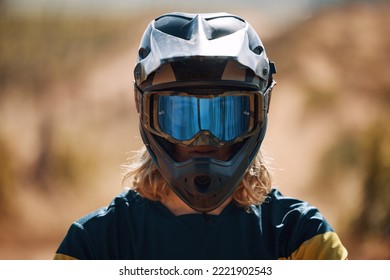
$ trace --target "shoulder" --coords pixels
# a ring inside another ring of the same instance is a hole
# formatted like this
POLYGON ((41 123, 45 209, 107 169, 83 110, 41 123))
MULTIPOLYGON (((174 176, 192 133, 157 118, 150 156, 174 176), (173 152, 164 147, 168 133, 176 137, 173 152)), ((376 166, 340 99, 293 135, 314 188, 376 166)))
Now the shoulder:
POLYGON ((273 189, 259 210, 262 216, 262 222, 266 224, 271 229, 271 234, 279 240, 282 248, 280 254, 281 258, 300 259, 343 259, 347 257, 347 252, 341 243, 337 235, 326 219, 316 207, 305 201, 291 197, 285 196, 278 190, 273 189))
POLYGON ((271 191, 268 195, 265 200, 264 205, 274 207, 279 207, 279 208, 287 210, 292 209, 297 209, 301 211, 304 211, 314 206, 311 205, 307 202, 293 197, 287 196, 281 193, 282 192, 275 188, 271 190, 271 191))
MULTIPOLYGON (((56 252, 56 259, 62 259, 68 257, 79 259, 99 259, 122 258, 121 252, 130 246, 129 240, 132 240, 133 228, 138 228, 136 224, 139 224, 143 219, 142 212, 137 209, 147 208, 148 201, 133 191, 129 190, 121 193, 113 199, 109 205, 92 212, 73 222, 56 252)), ((131 256, 125 255, 127 257, 131 258, 131 256)))
POLYGON ((87 214, 76 221, 75 220, 75 224, 81 227, 87 226, 100 220, 102 221, 117 218, 119 215, 131 213, 131 208, 137 208, 144 207, 147 202, 145 199, 136 192, 132 190, 125 190, 119 194, 113 199, 109 205, 96 210, 87 214))
POLYGON ((261 206, 262 207, 262 211, 267 213, 271 217, 274 222, 281 224, 294 224, 298 226, 308 222, 314 224, 322 224, 324 231, 331 231, 333 230, 328 223, 325 218, 316 207, 306 201, 291 197, 283 195, 279 190, 273 189, 269 194, 264 202, 261 206))

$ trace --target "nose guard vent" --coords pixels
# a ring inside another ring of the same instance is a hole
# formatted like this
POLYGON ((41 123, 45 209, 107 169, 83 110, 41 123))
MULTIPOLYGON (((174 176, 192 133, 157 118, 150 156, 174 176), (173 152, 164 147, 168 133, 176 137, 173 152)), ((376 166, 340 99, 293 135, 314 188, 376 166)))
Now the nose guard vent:
POLYGON ((201 193, 207 193, 209 188, 211 184, 211 179, 209 176, 205 175, 199 175, 194 178, 194 181, 197 191, 201 193))

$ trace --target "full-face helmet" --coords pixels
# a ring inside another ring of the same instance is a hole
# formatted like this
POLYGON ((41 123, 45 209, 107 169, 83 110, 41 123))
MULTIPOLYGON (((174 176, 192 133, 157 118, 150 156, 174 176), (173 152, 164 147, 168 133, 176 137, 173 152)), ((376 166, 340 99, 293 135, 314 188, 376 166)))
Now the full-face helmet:
POLYGON ((150 155, 162 175, 172 190, 190 207, 199 212, 209 212, 221 205, 235 190, 258 152, 266 131, 268 111, 272 88, 275 84, 272 76, 275 72, 275 66, 267 57, 261 40, 249 23, 237 16, 224 13, 201 14, 170 13, 158 17, 149 24, 143 35, 139 49, 137 63, 134 70, 134 83, 136 104, 140 119, 140 133, 150 155), (200 155, 181 160, 177 158, 175 150, 177 146, 195 147, 204 146, 211 146, 217 149, 229 148, 231 152, 227 158, 207 157, 200 155))

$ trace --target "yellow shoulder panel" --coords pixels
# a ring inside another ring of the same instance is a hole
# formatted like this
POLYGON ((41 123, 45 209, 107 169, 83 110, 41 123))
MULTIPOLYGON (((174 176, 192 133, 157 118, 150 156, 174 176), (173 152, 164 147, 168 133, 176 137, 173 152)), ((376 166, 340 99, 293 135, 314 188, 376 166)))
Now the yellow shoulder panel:
POLYGON ((338 236, 335 232, 325 232, 327 233, 317 235, 308 240, 302 243, 299 248, 292 253, 290 257, 279 259, 302 260, 344 260, 348 258, 348 253, 346 249, 342 244, 338 236))
POLYGON ((53 259, 56 260, 77 260, 76 258, 66 255, 57 253, 55 254, 53 259))

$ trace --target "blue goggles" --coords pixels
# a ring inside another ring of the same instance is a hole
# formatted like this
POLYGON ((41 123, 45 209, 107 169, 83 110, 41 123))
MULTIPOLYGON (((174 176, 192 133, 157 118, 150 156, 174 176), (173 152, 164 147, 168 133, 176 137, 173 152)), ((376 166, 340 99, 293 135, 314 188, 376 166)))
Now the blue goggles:
POLYGON ((149 113, 145 115, 144 125, 154 133, 174 143, 178 143, 189 144, 202 134, 210 135, 217 143, 222 144, 237 142, 251 135, 253 130, 262 123, 265 113, 263 106, 263 97, 261 93, 257 91, 230 91, 212 95, 208 94, 192 94, 180 91, 158 91, 154 92, 146 92, 144 96, 144 108, 150 108, 149 113))

